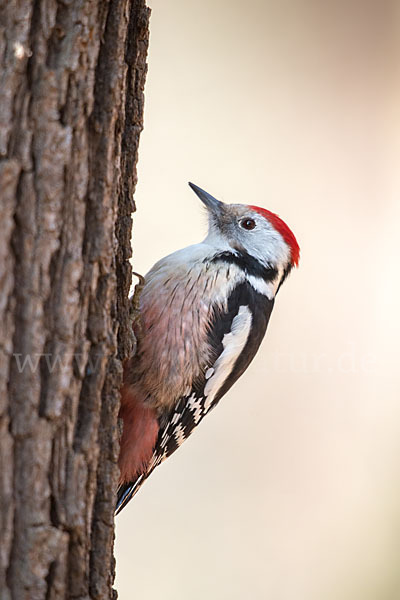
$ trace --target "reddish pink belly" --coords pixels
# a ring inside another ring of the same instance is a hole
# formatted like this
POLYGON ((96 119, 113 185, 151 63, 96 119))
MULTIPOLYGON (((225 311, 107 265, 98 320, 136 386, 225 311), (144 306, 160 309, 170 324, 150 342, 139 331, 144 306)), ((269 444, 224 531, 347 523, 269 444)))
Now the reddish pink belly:
POLYGON ((120 454, 119 458, 120 478, 120 483, 128 482, 134 480, 140 473, 144 472, 152 456, 158 433, 159 428, 155 410, 147 407, 140 401, 137 401, 129 390, 127 386, 123 386, 121 393, 121 403, 120 416, 123 420, 123 434, 121 440, 120 454))

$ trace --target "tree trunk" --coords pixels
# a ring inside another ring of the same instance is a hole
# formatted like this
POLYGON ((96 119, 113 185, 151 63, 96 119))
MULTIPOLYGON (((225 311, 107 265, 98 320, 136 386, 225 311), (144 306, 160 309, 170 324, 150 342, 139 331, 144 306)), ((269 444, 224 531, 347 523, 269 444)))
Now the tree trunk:
POLYGON ((114 597, 113 518, 117 477, 118 436, 117 423, 122 360, 133 352, 134 341, 129 322, 130 242, 138 144, 143 118, 143 90, 145 78, 149 12, 144 0, 1 0, 0 5, 0 461, 0 600, 108 599, 114 597))

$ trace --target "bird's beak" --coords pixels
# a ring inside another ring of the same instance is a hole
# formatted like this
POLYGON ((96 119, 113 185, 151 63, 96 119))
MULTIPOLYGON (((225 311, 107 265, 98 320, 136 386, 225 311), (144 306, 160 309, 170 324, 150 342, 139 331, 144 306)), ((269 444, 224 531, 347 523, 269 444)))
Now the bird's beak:
POLYGON ((220 215, 221 213, 221 209, 223 208, 224 204, 199 187, 189 181, 189 185, 193 191, 194 191, 204 204, 208 210, 215 214, 220 215))

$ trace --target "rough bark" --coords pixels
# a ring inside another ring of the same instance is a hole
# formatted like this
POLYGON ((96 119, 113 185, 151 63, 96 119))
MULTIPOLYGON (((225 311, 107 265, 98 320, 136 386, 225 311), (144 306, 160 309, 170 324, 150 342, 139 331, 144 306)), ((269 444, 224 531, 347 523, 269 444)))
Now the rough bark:
POLYGON ((146 69, 149 12, 144 0, 6 0, 0 3, 0 468, 0 587, 2 600, 104 599, 113 597, 112 584, 114 575, 113 546, 118 444, 117 418, 122 360, 132 353, 134 342, 129 324, 130 242, 138 143, 143 120, 143 91, 146 69))

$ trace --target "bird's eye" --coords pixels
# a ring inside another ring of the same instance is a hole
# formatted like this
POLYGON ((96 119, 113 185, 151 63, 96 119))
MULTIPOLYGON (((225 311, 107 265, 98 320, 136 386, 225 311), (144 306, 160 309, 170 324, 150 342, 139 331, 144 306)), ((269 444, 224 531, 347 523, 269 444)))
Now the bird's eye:
POLYGON ((256 227, 256 223, 253 219, 249 218, 242 219, 240 222, 241 227, 247 230, 252 230, 256 227))

